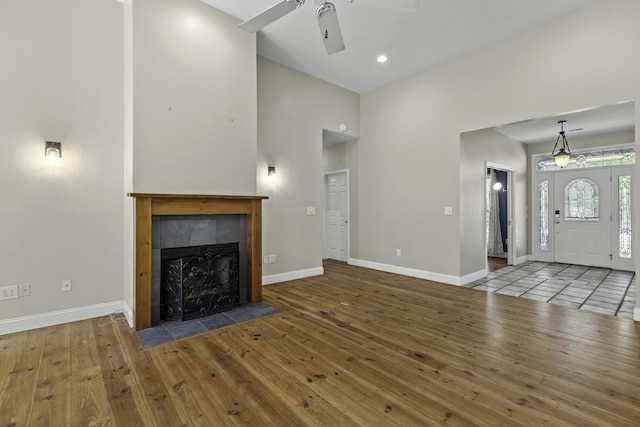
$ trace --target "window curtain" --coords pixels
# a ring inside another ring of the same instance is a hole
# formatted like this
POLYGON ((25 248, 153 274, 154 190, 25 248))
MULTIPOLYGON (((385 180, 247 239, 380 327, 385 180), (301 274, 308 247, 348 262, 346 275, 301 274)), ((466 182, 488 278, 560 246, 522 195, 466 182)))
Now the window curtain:
POLYGON ((487 252, 489 256, 495 256, 504 255, 503 246, 503 242, 500 223, 500 210, 498 196, 498 192, 492 188, 497 181, 496 171, 490 168, 489 209, 489 215, 488 238, 487 252))

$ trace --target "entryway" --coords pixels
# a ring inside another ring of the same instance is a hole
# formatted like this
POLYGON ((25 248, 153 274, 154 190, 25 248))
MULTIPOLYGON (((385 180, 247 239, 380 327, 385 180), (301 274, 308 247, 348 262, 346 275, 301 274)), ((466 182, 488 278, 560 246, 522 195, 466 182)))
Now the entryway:
POLYGON ((467 284, 465 287, 506 295, 534 300, 603 314, 632 319, 635 306, 635 274, 632 272, 567 264, 528 261, 517 266, 507 266, 491 273, 486 277, 467 284))
POLYGON ((486 178, 485 182, 486 202, 485 220, 486 224, 486 238, 487 268, 490 272, 493 264, 500 263, 501 258, 507 266, 515 263, 515 249, 513 231, 514 230, 512 197, 514 181, 512 176, 514 171, 512 168, 487 161, 486 166, 486 178))
MULTIPOLYGON (((572 168, 571 170, 539 170, 542 162, 538 159, 538 170, 533 172, 532 183, 534 240, 533 255, 534 260, 541 261, 583 265, 629 271, 634 271, 631 228, 632 222, 631 197, 634 167, 629 165, 572 168)), ((600 151, 601 163, 618 161, 615 156, 622 150, 600 151)), ((576 162, 592 154, 577 154, 576 162)), ((623 152, 619 157, 627 153, 623 152)))

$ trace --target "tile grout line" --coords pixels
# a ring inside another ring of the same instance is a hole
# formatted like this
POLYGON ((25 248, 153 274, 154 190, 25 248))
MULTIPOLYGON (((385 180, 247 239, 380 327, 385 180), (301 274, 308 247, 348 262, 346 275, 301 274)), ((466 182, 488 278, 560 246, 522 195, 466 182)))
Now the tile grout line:
MULTIPOLYGON (((566 302, 576 305, 560 304, 582 310, 584 306, 591 306, 604 309, 612 304, 617 304, 616 312, 606 314, 618 316, 625 304, 625 298, 629 295, 636 274, 632 271, 630 278, 626 284, 621 284, 626 288, 620 298, 608 292, 610 287, 603 288, 605 283, 617 270, 567 264, 534 261, 519 268, 515 266, 508 266, 515 268, 501 274, 497 270, 491 273, 492 277, 470 288, 477 288, 481 286, 485 286, 484 292, 499 293, 508 287, 526 288, 527 284, 515 285, 518 281, 528 279, 534 281, 542 279, 541 282, 519 294, 511 293, 503 293, 509 295, 520 298, 527 298, 527 294, 533 296, 546 297, 542 295, 536 295, 531 293, 545 284, 548 289, 555 287, 547 282, 551 279, 568 283, 545 300, 535 299, 539 301, 554 304, 553 300, 558 298, 558 304, 563 298, 562 293, 568 290, 577 282, 582 282, 584 285, 576 285, 574 295, 566 295, 566 302), (502 280, 508 283, 490 290, 491 280, 502 280), (557 277, 576 267, 581 267, 571 275, 571 279, 557 277), (548 277, 535 277, 543 270, 551 266, 555 266, 546 274, 552 274, 548 277), (599 290, 602 290, 604 301, 597 300, 589 301, 596 295, 599 290), (560 270, 554 271, 556 267, 564 266, 560 270), (604 276, 600 276, 599 272, 605 272, 604 276), (515 272, 517 277, 510 277, 515 272), (584 291, 586 296, 579 296, 584 291), (539 265, 531 268, 534 263, 539 265), (589 276, 594 276, 594 279, 589 279, 589 276), (596 287, 589 291, 592 285, 596 287), (527 273, 524 277, 519 275, 527 273), (577 278, 573 275, 577 273, 577 278)), ((619 291, 616 283, 621 281, 618 279, 611 282, 614 287, 610 290, 619 291)))
MULTIPOLYGON (((594 289, 583 301, 579 306, 578 309, 581 309, 582 307, 596 291, 604 281, 611 273, 611 270, 606 276, 601 279, 594 289)), ((586 271, 579 277, 581 277, 589 271, 589 269, 586 271)), ((592 282, 587 282, 590 283, 592 282)))
MULTIPOLYGON (((571 284, 568 280, 569 283, 559 291, 556 293, 550 298, 543 302, 548 303, 567 287, 571 284)), ((546 282, 546 281, 550 279, 547 278, 542 282, 531 289, 520 295, 522 296, 535 289, 539 286, 546 282)), ((559 271, 550 278, 555 278, 556 275, 561 273, 568 269, 572 265, 567 265, 567 267, 559 271)), ((547 264, 550 265, 552 264, 547 264)))
POLYGON ((631 276, 631 279, 630 279, 628 284, 627 285, 624 293, 616 310, 615 315, 617 316, 618 313, 622 307, 624 303, 626 297, 628 293, 630 288, 633 281, 633 277, 635 276, 631 276))

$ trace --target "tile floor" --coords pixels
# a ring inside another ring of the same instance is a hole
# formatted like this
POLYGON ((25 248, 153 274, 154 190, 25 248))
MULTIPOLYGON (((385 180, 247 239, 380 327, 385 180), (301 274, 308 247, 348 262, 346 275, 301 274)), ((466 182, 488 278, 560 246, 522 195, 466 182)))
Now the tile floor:
POLYGON ((508 266, 490 273, 487 277, 470 283, 464 286, 470 288, 557 304, 583 310, 633 319, 633 313, 635 306, 635 273, 601 268, 556 263, 536 262, 528 262, 515 266, 508 266))
POLYGON ((187 321, 164 321, 159 324, 147 329, 137 332, 138 337, 144 348, 146 348, 179 339, 194 335, 233 324, 253 319, 280 311, 279 310, 263 302, 258 303, 247 304, 232 310, 201 318, 187 321))

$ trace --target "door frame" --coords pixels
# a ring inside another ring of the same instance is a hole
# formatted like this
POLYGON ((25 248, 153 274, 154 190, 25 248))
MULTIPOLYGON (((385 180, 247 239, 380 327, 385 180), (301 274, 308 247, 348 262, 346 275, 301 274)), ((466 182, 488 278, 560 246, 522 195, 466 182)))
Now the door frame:
MULTIPOLYGON (((514 178, 515 168, 489 161, 485 161, 485 165, 483 177, 483 188, 485 192, 483 196, 484 200, 484 224, 487 224, 487 215, 486 186, 486 173, 487 169, 493 169, 507 172, 507 235, 507 265, 514 265, 516 258, 516 238, 514 230, 516 229, 515 222, 515 209, 514 202, 515 182, 514 178)), ((484 250, 485 258, 487 258, 488 241, 485 225, 482 228, 483 232, 484 250)))
POLYGON ((338 170, 328 171, 323 173, 323 230, 323 259, 328 259, 328 212, 327 208, 329 187, 328 183, 331 176, 337 175, 346 174, 347 199, 346 202, 347 234, 346 250, 347 256, 347 263, 349 263, 351 258, 350 253, 350 229, 351 225, 350 212, 350 171, 348 168, 338 170))
MULTIPOLYGON (((555 187, 554 174, 577 169, 542 171, 536 171, 536 158, 545 153, 534 153, 530 155, 530 168, 529 172, 530 184, 530 221, 531 260, 555 263, 555 245, 553 215, 553 192, 555 187), (549 251, 539 251, 538 228, 539 221, 538 202, 538 184, 539 180, 547 180, 549 184, 549 201, 548 214, 550 225, 549 233, 550 239, 549 251)), ((637 203, 634 197, 636 193, 635 176, 636 165, 604 166, 611 169, 612 178, 621 170, 628 171, 632 178, 632 225, 635 220, 637 203)), ((617 226, 618 200, 616 199, 617 193, 615 182, 611 184, 611 212, 613 216, 612 227, 612 254, 618 249, 616 240, 618 235, 617 226)), ((635 143, 626 143, 582 148, 574 150, 572 154, 578 154, 588 152, 621 148, 635 147, 635 143)), ((615 260, 615 254, 610 268, 625 271, 635 271, 635 254, 630 261, 622 260, 615 260)), ((636 233, 634 230, 632 238, 635 242, 636 233)))

